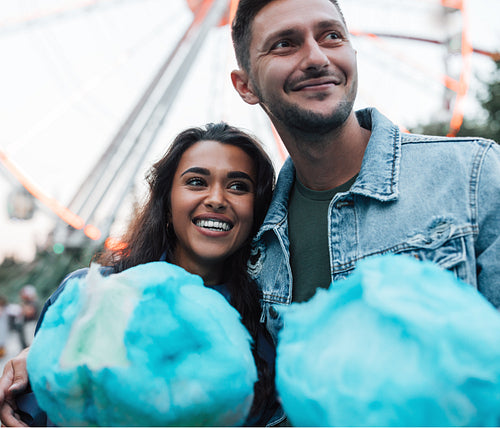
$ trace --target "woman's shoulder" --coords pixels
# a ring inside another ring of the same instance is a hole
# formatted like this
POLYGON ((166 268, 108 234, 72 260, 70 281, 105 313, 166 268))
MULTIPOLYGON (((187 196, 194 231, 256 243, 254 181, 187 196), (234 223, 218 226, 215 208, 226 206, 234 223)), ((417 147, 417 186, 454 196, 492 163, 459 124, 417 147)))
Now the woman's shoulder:
MULTIPOLYGON (((88 266, 74 271, 65 276, 57 288, 50 296, 46 301, 43 307, 39 317, 35 331, 35 335, 40 327, 41 323, 48 308, 55 302, 67 285, 70 282, 76 279, 85 277, 89 270, 88 266)), ((114 272, 114 269, 111 267, 102 266, 100 269, 103 276, 107 276, 114 272)))
MULTIPOLYGON (((85 267, 74 271, 65 276, 53 294, 49 297, 48 301, 52 304, 57 298, 71 280, 72 281, 79 278, 87 277, 86 276, 89 270, 89 267, 85 267)), ((102 266, 100 269, 102 275, 107 276, 114 272, 114 270, 112 267, 102 266)))

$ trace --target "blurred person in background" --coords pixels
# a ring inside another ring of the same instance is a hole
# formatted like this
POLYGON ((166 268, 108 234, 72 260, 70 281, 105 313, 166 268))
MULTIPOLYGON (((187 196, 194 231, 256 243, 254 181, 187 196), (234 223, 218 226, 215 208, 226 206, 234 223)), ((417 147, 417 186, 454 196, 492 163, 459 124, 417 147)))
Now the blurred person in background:
POLYGON ((6 353, 6 347, 9 331, 9 319, 7 310, 8 302, 5 296, 0 296, 0 358, 4 357, 6 353))
POLYGON ((21 345, 23 349, 31 344, 40 310, 40 305, 38 295, 35 286, 30 284, 24 286, 19 293, 21 302, 20 304, 21 308, 22 328, 19 330, 21 345))

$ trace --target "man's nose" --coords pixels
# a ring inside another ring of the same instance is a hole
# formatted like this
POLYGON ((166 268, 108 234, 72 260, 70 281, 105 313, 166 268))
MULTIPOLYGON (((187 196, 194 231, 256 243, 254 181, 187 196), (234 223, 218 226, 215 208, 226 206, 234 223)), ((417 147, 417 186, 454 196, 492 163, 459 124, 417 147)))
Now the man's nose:
POLYGON ((325 52, 317 42, 318 41, 314 40, 307 40, 303 46, 303 50, 302 69, 316 69, 318 70, 325 67, 329 65, 330 61, 328 57, 325 52))

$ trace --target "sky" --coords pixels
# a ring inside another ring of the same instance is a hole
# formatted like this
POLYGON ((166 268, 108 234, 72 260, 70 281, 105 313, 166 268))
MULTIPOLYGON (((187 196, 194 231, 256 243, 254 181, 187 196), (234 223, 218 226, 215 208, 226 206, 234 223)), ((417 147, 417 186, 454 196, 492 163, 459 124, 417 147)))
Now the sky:
MULTIPOLYGON (((43 192, 64 205, 68 204, 81 184, 191 20, 192 14, 184 0, 33 0, 4 2, 0 6, 0 149, 43 192)), ((353 36, 353 43, 358 52, 359 90, 356 107, 375 106, 403 128, 450 115, 443 107, 445 60, 446 50, 440 45, 399 39, 353 36)), ((131 202, 140 200, 144 192, 143 178, 149 166, 162 155, 175 134, 190 126, 222 120, 251 131, 262 140, 279 168, 283 159, 272 135, 267 117, 258 108, 245 105, 232 88, 229 75, 235 64, 227 26, 212 29, 206 38, 151 149, 137 174, 135 191, 120 210, 120 217, 111 233, 118 234, 130 211, 131 202)), ((445 22, 440 0, 340 0, 351 32, 380 33, 441 40, 450 35, 459 35, 466 21, 472 45, 476 48, 498 52, 500 48, 500 30, 497 20, 500 15, 500 0, 466 0, 466 13, 448 13, 445 22)), ((6 207, 9 195, 18 187, 15 180, 0 165, 0 260, 9 255, 26 260, 33 256, 36 245, 43 246, 58 218, 40 203, 32 220, 14 220, 9 218, 6 207)), ((483 90, 482 82, 491 76, 493 64, 489 58, 476 54, 471 57, 472 79, 464 113, 470 117, 481 116, 475 96, 483 90)), ((447 63, 451 77, 458 78, 463 63, 460 55, 452 54, 447 63)))

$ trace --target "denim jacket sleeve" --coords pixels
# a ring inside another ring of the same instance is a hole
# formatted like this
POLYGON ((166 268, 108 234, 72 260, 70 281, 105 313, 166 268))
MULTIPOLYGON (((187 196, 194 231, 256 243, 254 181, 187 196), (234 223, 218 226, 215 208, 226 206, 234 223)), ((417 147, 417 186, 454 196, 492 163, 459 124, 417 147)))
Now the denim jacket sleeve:
POLYGON ((472 201, 473 215, 477 218, 478 234, 476 241, 477 279, 478 290, 494 305, 498 308, 500 307, 500 145, 490 141, 484 141, 485 150, 478 153, 477 165, 478 163, 477 176, 471 175, 471 185, 475 185, 477 190, 475 193, 477 197, 476 201, 472 201))
POLYGON ((86 276, 89 268, 83 268, 78 270, 67 275, 62 281, 58 287, 53 293, 46 301, 42 309, 36 325, 35 334, 37 333, 39 329, 44 318, 46 312, 51 305, 55 302, 66 286, 69 280, 86 276))

